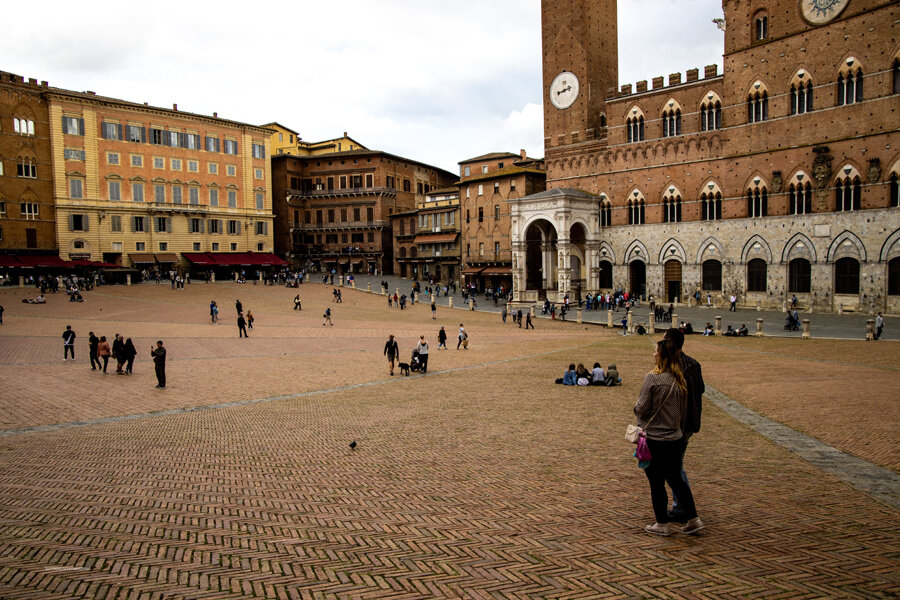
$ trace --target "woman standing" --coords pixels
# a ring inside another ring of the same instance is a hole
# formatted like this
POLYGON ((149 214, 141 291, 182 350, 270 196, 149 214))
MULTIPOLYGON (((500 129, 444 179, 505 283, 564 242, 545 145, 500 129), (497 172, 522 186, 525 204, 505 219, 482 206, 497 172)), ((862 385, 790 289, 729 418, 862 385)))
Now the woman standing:
POLYGON ((123 352, 124 357, 126 361, 125 374, 133 374, 133 365, 137 352, 131 338, 127 338, 125 342, 123 352))
POLYGON ((98 357, 102 360, 103 364, 102 370, 105 375, 107 372, 107 367, 109 359, 111 353, 111 349, 106 339, 106 336, 101 336, 99 341, 98 348, 98 357))
POLYGON ((681 478, 682 462, 685 449, 685 440, 682 429, 685 419, 687 404, 687 387, 678 359, 678 350, 673 342, 664 339, 658 342, 653 357, 657 367, 645 376, 639 398, 634 408, 638 423, 644 430, 651 457, 650 463, 645 470, 651 489, 651 497, 656 523, 645 526, 646 532, 666 536, 670 534, 667 514, 668 496, 665 486, 667 482, 678 500, 679 509, 683 508, 688 522, 681 530, 685 534, 695 533, 705 527, 697 514, 691 491, 681 478))

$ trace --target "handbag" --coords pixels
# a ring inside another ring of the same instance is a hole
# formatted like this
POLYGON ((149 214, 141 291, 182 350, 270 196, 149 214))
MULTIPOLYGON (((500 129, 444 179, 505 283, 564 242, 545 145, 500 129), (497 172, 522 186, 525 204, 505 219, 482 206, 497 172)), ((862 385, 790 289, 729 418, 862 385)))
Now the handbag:
MULTIPOLYGON (((637 417, 635 414, 634 423, 628 425, 626 429, 625 439, 629 442, 637 444, 639 439, 645 436, 645 430, 637 425, 637 417)), ((670 397, 675 385, 674 379, 672 385, 666 397, 648 421, 646 425, 649 426, 652 421, 670 397)))

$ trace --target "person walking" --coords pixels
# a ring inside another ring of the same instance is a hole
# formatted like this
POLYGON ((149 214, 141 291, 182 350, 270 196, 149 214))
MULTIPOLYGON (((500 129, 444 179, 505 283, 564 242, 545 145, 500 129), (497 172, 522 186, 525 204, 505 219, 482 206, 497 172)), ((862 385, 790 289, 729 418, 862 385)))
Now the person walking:
POLYGON ((508 312, 507 307, 505 304, 502 308, 501 313, 502 322, 505 323, 507 322, 507 318, 508 312))
POLYGON ((443 325, 441 327, 438 334, 439 347, 437 348, 440 350, 442 346, 444 350, 448 349, 446 344, 447 338, 447 334, 443 325))
POLYGON ((328 307, 325 312, 323 316, 323 324, 321 325, 325 326, 326 322, 330 325, 333 326, 333 324, 331 316, 331 311, 330 307, 328 307))
POLYGON ((428 354, 429 348, 424 335, 420 335, 420 339, 417 344, 416 351, 418 352, 419 358, 421 362, 423 374, 427 373, 428 359, 428 354))
POLYGON ((299 294, 297 294, 294 299, 294 310, 302 310, 301 305, 301 300, 299 294))
POLYGON ((116 374, 124 374, 123 368, 125 363, 124 352, 124 337, 116 332, 112 347, 112 356, 117 362, 116 374))
POLYGON ((732 312, 736 312, 736 304, 737 298, 736 296, 733 292, 730 297, 730 307, 729 311, 732 312))
POLYGON ((125 340, 122 353, 126 362, 125 371, 126 374, 133 374, 133 364, 137 354, 137 350, 133 343, 131 337, 125 340))
POLYGON ((89 356, 92 370, 97 370, 101 363, 98 357, 98 349, 100 340, 92 330, 89 334, 89 356))
POLYGON ((432 317, 434 321, 436 318, 436 301, 432 295, 431 303, 431 307, 432 317))
POLYGON ((467 349, 467 333, 462 323, 460 323, 458 333, 458 341, 457 350, 458 350, 465 340, 466 341, 463 349, 467 349))
POLYGON ((237 324, 239 331, 239 338, 244 337, 249 337, 246 327, 246 322, 245 318, 242 313, 238 313, 237 324))
POLYGON ((210 302, 210 309, 211 323, 216 325, 217 319, 217 315, 218 311, 216 303, 213 299, 210 302))
MULTIPOLYGON (((107 373, 107 369, 108 363, 111 353, 110 346, 107 341, 106 336, 102 336, 99 338, 98 349, 98 356, 103 362, 102 372, 105 374, 107 373)), ((99 366, 99 359, 98 361, 98 368, 99 366)))
POLYGON ((390 370, 389 375, 393 377, 394 373, 395 362, 399 355, 399 349, 398 344, 395 340, 393 334, 390 334, 384 348, 384 355, 388 358, 390 370))
POLYGON ((72 329, 70 325, 67 325, 65 330, 61 336, 64 342, 64 361, 67 360, 70 353, 73 361, 75 360, 74 345, 76 334, 72 329))
POLYGON ((656 523, 646 526, 645 530, 650 533, 665 536, 670 535, 666 483, 677 496, 680 509, 687 521, 681 532, 691 534, 703 529, 704 525, 698 516, 691 491, 682 478, 682 462, 685 450, 685 436, 682 428, 686 415, 688 402, 686 381, 679 362, 676 343, 669 339, 663 339, 657 343, 653 357, 656 367, 645 376, 639 398, 634 408, 638 426, 643 429, 649 451, 652 457, 645 469, 651 491, 651 499, 656 523))
POLYGON ((877 314, 875 321, 875 329, 874 340, 880 340, 884 326, 884 321, 883 316, 881 310, 877 314))
POLYGON ((0 305, 0 325, 4 324, 3 323, 3 315, 4 309, 2 305, 0 305))
POLYGON ((530 311, 526 313, 526 330, 530 328, 534 330, 534 326, 532 320, 531 312, 530 311))
POLYGON ((236 310, 238 315, 242 315, 243 313, 243 308, 242 304, 239 299, 237 299, 235 305, 236 310))
POLYGON ((166 347, 165 349, 162 339, 156 342, 156 348, 151 347, 151 355, 153 359, 155 367, 155 371, 158 382, 156 388, 161 389, 166 388, 166 347))
POLYGON ((522 316, 523 318, 523 313, 522 309, 518 309, 517 313, 516 314, 516 318, 518 325, 519 328, 522 328, 522 322, 523 324, 522 316))
POLYGON ((253 329, 254 315, 253 317, 252 311, 248 310, 247 313, 247 317, 246 317, 248 329, 251 330, 253 329))

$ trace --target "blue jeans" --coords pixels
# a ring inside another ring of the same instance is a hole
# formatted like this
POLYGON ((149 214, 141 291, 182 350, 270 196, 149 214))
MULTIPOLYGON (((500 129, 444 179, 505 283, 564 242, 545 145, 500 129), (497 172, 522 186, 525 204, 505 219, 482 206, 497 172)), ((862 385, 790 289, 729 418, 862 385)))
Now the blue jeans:
MULTIPOLYGON (((683 467, 684 456, 686 452, 687 445, 689 444, 689 438, 685 436, 684 440, 684 444, 685 450, 682 454, 682 461, 681 478, 689 490, 689 482, 685 471, 683 467)), ((673 490, 673 497, 672 508, 673 512, 679 512, 677 496, 673 490)))

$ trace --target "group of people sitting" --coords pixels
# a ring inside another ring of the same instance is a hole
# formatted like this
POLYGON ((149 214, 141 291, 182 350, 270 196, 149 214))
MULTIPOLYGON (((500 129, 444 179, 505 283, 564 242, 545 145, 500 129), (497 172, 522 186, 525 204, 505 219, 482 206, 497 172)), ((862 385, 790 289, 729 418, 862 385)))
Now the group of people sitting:
POLYGON ((745 324, 742 324, 738 330, 734 330, 729 323, 726 330, 723 334, 724 336, 735 337, 744 337, 748 335, 749 331, 745 324))
POLYGON ((23 298, 21 303, 32 304, 45 304, 47 299, 41 294, 34 299, 28 298, 23 298))
POLYGON ((611 386, 620 385, 621 381, 615 364, 609 365, 605 371, 599 363, 595 362, 592 370, 588 371, 582 363, 574 364, 570 364, 563 377, 556 380, 556 384, 579 386, 586 386, 590 385, 601 386, 611 386))

